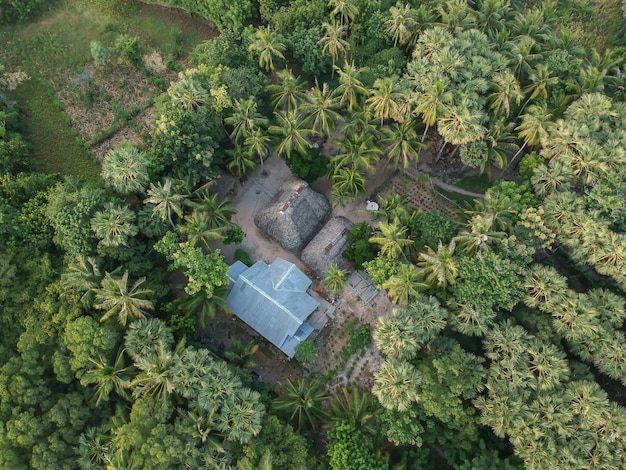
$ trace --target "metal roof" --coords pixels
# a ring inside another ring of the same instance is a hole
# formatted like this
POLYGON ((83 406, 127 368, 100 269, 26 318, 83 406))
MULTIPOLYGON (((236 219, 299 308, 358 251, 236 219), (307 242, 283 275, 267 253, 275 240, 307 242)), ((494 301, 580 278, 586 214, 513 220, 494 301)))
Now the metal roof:
POLYGON ((230 267, 229 278, 233 279, 234 284, 227 298, 227 303, 233 313, 280 349, 291 358, 295 353, 295 346, 309 335, 313 328, 304 322, 320 304, 305 292, 312 282, 293 264, 278 257, 270 266, 261 260, 245 270, 236 262, 230 267))

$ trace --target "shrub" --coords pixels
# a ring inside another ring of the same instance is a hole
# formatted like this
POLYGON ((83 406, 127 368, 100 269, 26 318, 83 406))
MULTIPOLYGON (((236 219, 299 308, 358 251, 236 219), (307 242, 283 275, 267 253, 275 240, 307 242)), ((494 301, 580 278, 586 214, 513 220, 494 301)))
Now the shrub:
POLYGON ((295 349, 295 359, 304 365, 308 365, 317 354, 317 349, 313 341, 307 339, 298 344, 295 349))
POLYGON ((112 59, 114 55, 113 51, 105 46, 99 41, 92 41, 90 44, 90 49, 92 57, 94 61, 97 65, 105 65, 108 61, 112 59))
POLYGON ((443 245, 447 245, 457 233, 461 226, 437 210, 432 210, 422 216, 417 217, 410 227, 411 231, 411 236, 415 241, 416 247, 420 248, 426 244, 432 247, 436 247, 440 241, 443 245))
POLYGON ((253 264, 250 255, 244 250, 240 248, 238 248, 237 250, 236 248, 234 255, 236 260, 237 260, 243 263, 248 266, 250 266, 253 264))
POLYGON ((142 47, 139 38, 123 34, 118 36, 115 42, 115 49, 118 53, 120 58, 135 65, 140 65, 142 62, 142 47))

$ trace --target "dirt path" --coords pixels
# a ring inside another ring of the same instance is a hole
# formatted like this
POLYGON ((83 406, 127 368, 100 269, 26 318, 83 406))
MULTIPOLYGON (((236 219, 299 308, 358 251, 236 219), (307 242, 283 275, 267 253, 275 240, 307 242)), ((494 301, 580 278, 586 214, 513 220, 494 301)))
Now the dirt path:
POLYGON ((447 191, 456 193, 464 195, 475 198, 483 198, 486 196, 483 194, 477 193, 465 190, 452 185, 446 183, 436 178, 431 176, 430 180, 432 184, 441 188, 447 191))

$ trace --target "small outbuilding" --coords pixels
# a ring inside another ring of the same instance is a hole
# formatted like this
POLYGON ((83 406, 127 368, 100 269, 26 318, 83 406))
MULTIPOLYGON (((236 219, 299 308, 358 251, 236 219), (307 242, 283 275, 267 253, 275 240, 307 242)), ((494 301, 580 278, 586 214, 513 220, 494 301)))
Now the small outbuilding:
POLYGON ((307 244, 320 229, 331 210, 330 204, 324 195, 312 189, 305 181, 298 179, 291 179, 284 182, 277 195, 270 201, 266 207, 258 212, 254 219, 255 224, 264 235, 274 240, 287 250, 296 252, 304 248, 307 244))
POLYGON ((229 273, 231 289, 227 297, 227 305, 233 313, 273 344, 290 358, 294 357, 296 347, 310 336, 314 329, 306 320, 319 308, 320 303, 307 293, 312 281, 293 264, 281 258, 276 258, 271 265, 259 260, 251 268, 237 260, 231 267, 229 273))
POLYGON ((325 278, 327 274, 331 264, 336 264, 340 269, 345 270, 350 268, 350 263, 341 256, 348 243, 347 236, 353 225, 351 221, 345 217, 341 216, 331 218, 311 241, 302 252, 301 259, 321 279, 325 278))

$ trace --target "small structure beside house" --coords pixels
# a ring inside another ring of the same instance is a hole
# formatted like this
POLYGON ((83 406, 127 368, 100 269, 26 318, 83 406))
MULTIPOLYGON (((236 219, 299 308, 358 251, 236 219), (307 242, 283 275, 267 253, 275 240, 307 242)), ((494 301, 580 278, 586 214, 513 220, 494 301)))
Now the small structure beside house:
POLYGON ((330 204, 324 195, 312 189, 305 181, 298 179, 291 179, 284 182, 279 191, 264 209, 260 210, 253 220, 263 234, 279 243, 285 249, 291 251, 298 251, 305 247, 322 226, 331 209, 330 204))
POLYGON ((336 264, 340 269, 345 270, 350 268, 350 263, 341 256, 348 243, 347 236, 353 225, 351 221, 345 217, 341 216, 331 218, 305 248, 302 253, 301 260, 321 279, 325 278, 327 274, 331 264, 336 264))
POLYGON ((294 356, 297 345, 308 338, 315 329, 306 321, 321 304, 307 293, 311 280, 293 264, 281 258, 276 258, 271 265, 260 260, 250 267, 237 260, 230 268, 229 275, 231 289, 227 299, 227 304, 234 314, 272 343, 290 358, 294 356))

